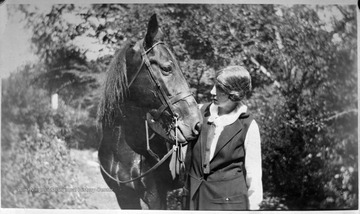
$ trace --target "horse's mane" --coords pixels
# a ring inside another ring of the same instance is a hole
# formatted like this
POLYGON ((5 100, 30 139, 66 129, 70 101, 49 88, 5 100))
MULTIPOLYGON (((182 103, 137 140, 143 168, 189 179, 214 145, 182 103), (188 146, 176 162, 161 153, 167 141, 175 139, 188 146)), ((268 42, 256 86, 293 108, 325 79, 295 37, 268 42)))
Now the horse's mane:
POLYGON ((98 112, 98 121, 107 123, 112 124, 122 113, 120 108, 128 92, 128 86, 126 64, 126 52, 132 43, 130 41, 125 43, 121 49, 116 52, 114 57, 111 62, 107 70, 106 80, 104 81, 103 88, 102 97, 99 105, 98 112))

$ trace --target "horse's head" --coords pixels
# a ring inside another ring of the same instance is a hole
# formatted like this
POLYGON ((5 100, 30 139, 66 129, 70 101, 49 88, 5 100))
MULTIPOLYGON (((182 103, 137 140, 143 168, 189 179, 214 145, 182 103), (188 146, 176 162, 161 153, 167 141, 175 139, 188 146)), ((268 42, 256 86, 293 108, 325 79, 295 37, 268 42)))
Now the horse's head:
POLYGON ((177 138, 181 143, 187 140, 191 140, 197 137, 201 124, 201 116, 195 100, 191 93, 178 62, 172 53, 162 41, 163 35, 159 26, 156 15, 153 15, 150 19, 145 39, 138 41, 131 49, 130 47, 126 53, 127 79, 128 85, 129 95, 126 102, 130 105, 147 109, 147 117, 151 127, 158 127, 155 131, 168 139, 173 140, 177 138), (177 124, 177 129, 174 125, 177 124))

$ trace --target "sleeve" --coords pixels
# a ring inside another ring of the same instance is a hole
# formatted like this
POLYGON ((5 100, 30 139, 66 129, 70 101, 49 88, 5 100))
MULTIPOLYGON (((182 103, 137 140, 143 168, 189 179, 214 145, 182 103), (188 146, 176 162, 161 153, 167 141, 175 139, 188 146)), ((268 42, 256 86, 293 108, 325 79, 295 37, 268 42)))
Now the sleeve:
POLYGON ((259 206, 263 199, 262 173, 261 144, 259 128, 255 120, 253 120, 250 125, 248 131, 246 135, 244 144, 245 152, 245 161, 246 177, 246 181, 248 188, 248 192, 249 206, 250 210, 257 210, 260 208, 259 206))

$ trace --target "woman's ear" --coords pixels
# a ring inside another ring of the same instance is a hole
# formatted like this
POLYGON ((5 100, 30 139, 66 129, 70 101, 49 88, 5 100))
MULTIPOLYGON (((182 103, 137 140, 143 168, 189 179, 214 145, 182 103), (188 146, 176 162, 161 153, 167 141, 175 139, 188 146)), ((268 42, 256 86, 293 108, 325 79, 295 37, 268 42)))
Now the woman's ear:
POLYGON ((231 91, 229 94, 229 98, 230 100, 235 102, 240 101, 244 98, 244 94, 241 92, 235 91, 231 91))

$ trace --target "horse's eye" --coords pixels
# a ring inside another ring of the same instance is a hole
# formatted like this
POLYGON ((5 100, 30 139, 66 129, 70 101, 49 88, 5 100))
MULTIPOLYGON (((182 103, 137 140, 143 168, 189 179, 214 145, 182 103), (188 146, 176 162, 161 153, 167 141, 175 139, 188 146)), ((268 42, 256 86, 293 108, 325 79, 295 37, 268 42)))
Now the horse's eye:
POLYGON ((149 60, 151 64, 156 64, 160 69, 163 75, 170 75, 168 74, 172 73, 173 68, 174 64, 175 63, 171 60, 170 60, 166 62, 160 61, 155 59, 151 59, 151 57, 149 60))
POLYGON ((168 62, 160 64, 160 69, 161 67, 162 72, 164 75, 168 75, 172 72, 173 62, 174 61, 169 60, 168 62))

